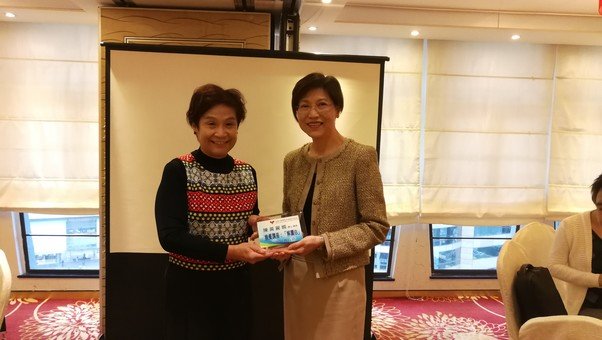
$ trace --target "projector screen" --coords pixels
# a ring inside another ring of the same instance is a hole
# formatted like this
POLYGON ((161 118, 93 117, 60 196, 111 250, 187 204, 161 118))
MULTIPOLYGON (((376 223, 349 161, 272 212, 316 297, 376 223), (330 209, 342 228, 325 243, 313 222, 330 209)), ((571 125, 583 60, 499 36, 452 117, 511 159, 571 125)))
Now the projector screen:
POLYGON ((312 140, 300 130, 291 110, 291 91, 298 79, 313 71, 335 76, 341 83, 345 101, 344 109, 337 123, 338 130, 345 136, 378 149, 381 114, 385 57, 319 55, 289 52, 125 44, 106 44, 106 131, 105 140, 107 179, 105 187, 107 222, 107 252, 112 253, 163 253, 157 237, 154 215, 154 202, 164 165, 172 159, 197 149, 199 145, 185 117, 193 90, 202 84, 213 83, 225 88, 236 88, 242 92, 247 102, 247 118, 240 126, 237 144, 230 153, 234 157, 250 163, 257 171, 259 191, 259 206, 262 216, 281 212, 282 192, 282 164, 285 154, 312 140))

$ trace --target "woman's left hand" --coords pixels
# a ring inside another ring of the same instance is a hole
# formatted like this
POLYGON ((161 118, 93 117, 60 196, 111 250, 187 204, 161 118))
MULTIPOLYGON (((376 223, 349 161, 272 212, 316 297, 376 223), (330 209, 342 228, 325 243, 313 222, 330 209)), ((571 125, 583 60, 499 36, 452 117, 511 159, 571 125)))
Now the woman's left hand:
POLYGON ((291 254, 295 254, 304 256, 312 252, 316 249, 324 245, 326 240, 321 236, 310 235, 305 237, 301 240, 297 242, 291 244, 286 248, 291 254))
POLYGON ((292 252, 289 252, 287 248, 280 248, 278 249, 273 249, 268 251, 270 258, 279 261, 284 261, 288 260, 291 256, 292 252))

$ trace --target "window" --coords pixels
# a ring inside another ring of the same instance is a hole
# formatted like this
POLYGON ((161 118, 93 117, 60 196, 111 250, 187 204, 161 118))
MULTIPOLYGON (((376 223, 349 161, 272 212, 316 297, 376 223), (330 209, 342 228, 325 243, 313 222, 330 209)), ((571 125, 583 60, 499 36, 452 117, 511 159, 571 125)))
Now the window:
POLYGON ((504 242, 509 239, 519 230, 519 226, 465 226, 438 224, 430 224, 431 244, 431 270, 434 277, 447 277, 451 276, 470 277, 487 276, 495 277, 497 257, 504 242))
POLYGON ((395 234, 395 228, 394 226, 389 229, 385 241, 375 247, 374 260, 374 278, 378 279, 391 278, 391 272, 392 258, 393 256, 392 251, 395 240, 394 236, 395 234))
POLYGON ((20 215, 27 275, 59 275, 63 274, 76 275, 98 275, 99 267, 99 215, 58 215, 22 213, 20 215))

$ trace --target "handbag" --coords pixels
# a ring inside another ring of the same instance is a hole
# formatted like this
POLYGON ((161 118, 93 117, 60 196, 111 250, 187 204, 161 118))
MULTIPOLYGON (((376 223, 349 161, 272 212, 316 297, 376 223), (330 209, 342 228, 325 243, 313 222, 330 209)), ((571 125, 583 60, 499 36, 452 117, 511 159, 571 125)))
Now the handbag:
POLYGON ((547 267, 535 267, 530 264, 523 264, 517 272, 514 284, 515 295, 519 309, 519 327, 528 320, 536 317, 556 315, 567 315, 566 309, 549 271, 547 267))

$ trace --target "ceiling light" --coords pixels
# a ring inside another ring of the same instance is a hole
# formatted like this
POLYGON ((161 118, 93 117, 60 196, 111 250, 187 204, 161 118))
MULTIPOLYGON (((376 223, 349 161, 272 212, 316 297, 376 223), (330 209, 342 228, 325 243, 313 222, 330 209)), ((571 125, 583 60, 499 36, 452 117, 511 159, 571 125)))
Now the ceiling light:
POLYGON ((333 1, 331 0, 322 0, 320 1, 324 4, 329 4, 333 1))
POLYGON ((14 13, 10 12, 5 12, 5 17, 10 18, 14 18, 17 16, 14 13))
POLYGON ((308 30, 312 31, 316 31, 317 29, 317 27, 315 26, 310 26, 309 25, 308 30))
POLYGON ((511 39, 514 40, 518 40, 522 37, 520 35, 516 34, 515 34, 511 36, 511 39))
POLYGON ((416 30, 412 30, 410 34, 411 34, 411 36, 415 37, 419 35, 420 33, 420 32, 416 30))

